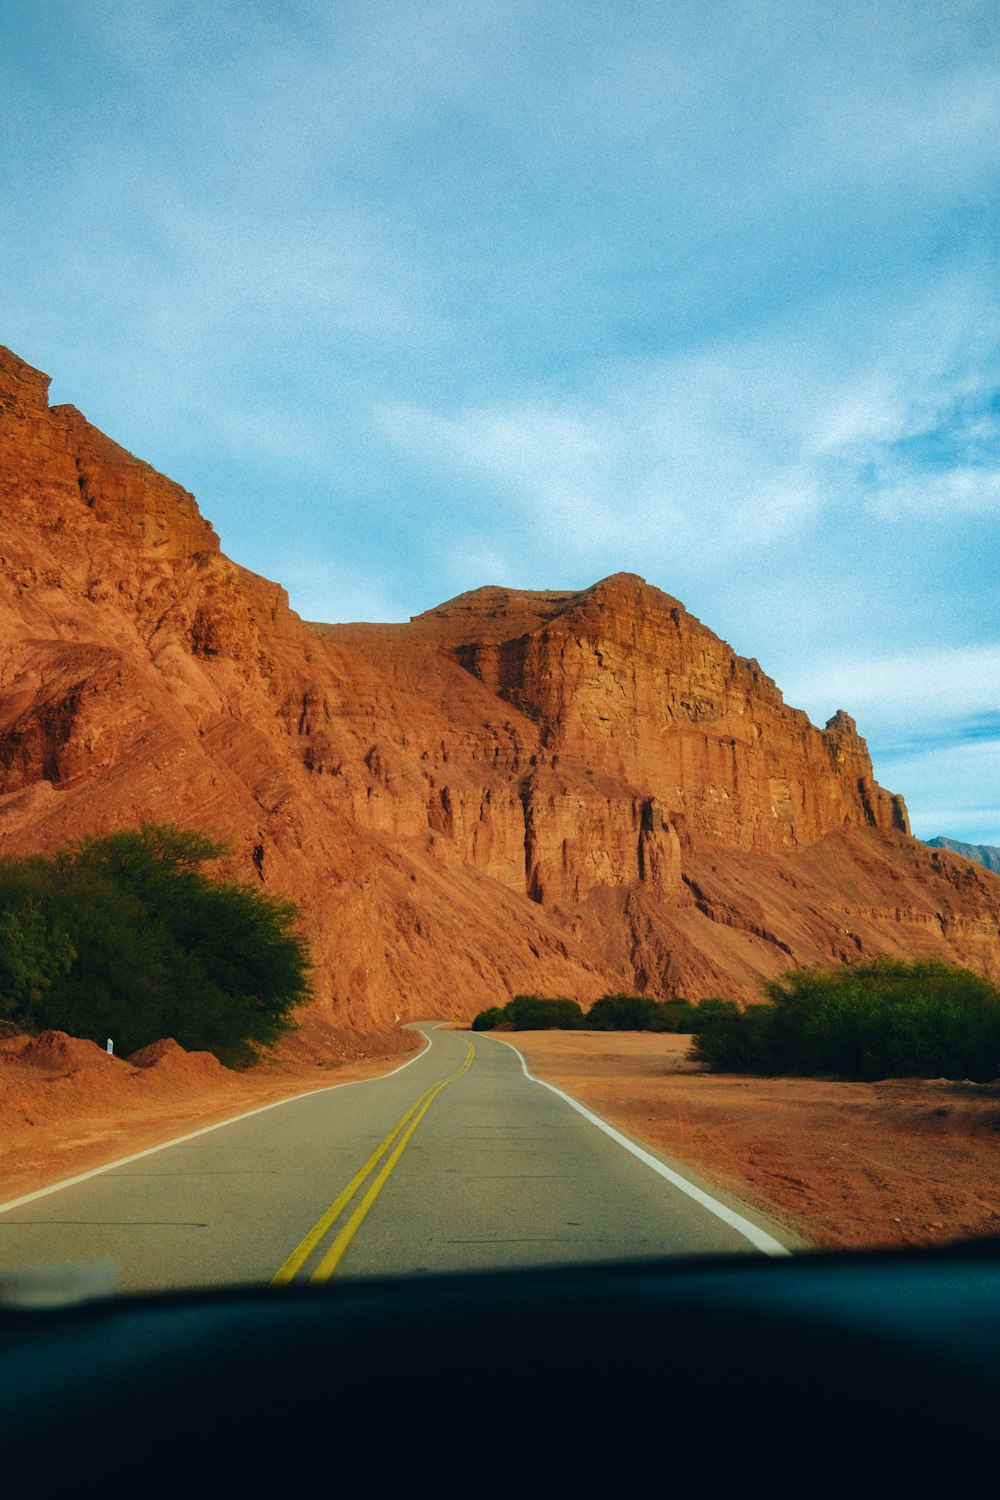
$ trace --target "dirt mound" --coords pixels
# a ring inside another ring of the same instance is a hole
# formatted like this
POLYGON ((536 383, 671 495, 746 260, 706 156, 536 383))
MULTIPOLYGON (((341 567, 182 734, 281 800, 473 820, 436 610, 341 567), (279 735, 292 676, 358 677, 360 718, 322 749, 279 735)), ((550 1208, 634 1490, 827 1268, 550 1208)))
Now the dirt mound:
POLYGON ((209 1080, 222 1082, 233 1076, 212 1053, 205 1051, 186 1051, 172 1038, 166 1038, 157 1041, 131 1054, 128 1059, 129 1065, 140 1070, 154 1070, 160 1076, 179 1080, 188 1079, 209 1080))
POLYGON ((81 1069, 102 1071, 121 1067, 121 1061, 93 1042, 56 1030, 46 1030, 36 1037, 21 1039, 22 1044, 12 1055, 18 1062, 59 1074, 69 1074, 81 1069))

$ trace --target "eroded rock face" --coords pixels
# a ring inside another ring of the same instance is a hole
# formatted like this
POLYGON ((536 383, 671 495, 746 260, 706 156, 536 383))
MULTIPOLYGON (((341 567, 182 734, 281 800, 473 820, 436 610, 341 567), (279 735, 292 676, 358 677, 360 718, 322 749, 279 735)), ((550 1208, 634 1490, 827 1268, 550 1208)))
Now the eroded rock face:
POLYGON ((315 947, 319 1001, 306 1015, 311 1029, 385 1027, 399 1017, 470 1014, 521 989, 591 998, 610 989, 751 997, 759 978, 789 966, 869 952, 938 953, 999 975, 1000 880, 909 839, 904 803, 875 784, 865 743, 843 711, 820 730, 785 702, 757 663, 740 658, 673 599, 627 573, 575 594, 478 589, 402 625, 304 625, 279 587, 230 563, 190 495, 96 431, 73 408, 47 406, 48 378, 0 350, 0 853, 47 850, 71 838, 150 820, 189 824, 231 841, 227 870, 299 901, 315 947))
POLYGON ((689 831, 740 848, 774 851, 806 846, 833 829, 860 826, 909 830, 904 803, 875 784, 866 745, 851 718, 841 710, 818 732, 802 711, 790 708, 756 662, 740 658, 678 602, 631 574, 618 574, 576 595, 539 595, 536 620, 526 614, 527 595, 500 597, 500 590, 480 590, 420 617, 412 625, 434 632, 468 670, 538 725, 542 747, 556 757, 639 789, 653 788, 661 806, 683 816, 689 831), (488 638, 477 637, 477 621, 489 612, 488 638))

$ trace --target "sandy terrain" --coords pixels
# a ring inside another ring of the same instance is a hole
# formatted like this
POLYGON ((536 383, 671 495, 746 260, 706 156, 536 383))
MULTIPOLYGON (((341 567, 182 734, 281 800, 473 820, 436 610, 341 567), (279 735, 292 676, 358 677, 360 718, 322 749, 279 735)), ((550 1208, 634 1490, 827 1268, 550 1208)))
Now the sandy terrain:
POLYGON ((959 1236, 1000 1234, 1000 1084, 897 1080, 868 1084, 802 1079, 761 1079, 709 1074, 686 1058, 688 1038, 669 1034, 554 1032, 502 1034, 522 1051, 530 1070, 569 1092, 637 1140, 650 1144, 776 1217, 819 1247, 850 1247, 939 1243, 959 1236))
MULTIPOLYGON (((504 1033, 522 1051, 532 1071, 565 1089, 632 1136, 663 1151, 784 1222, 819 1247, 933 1243, 964 1235, 1000 1234, 1000 1085, 905 1080, 868 1084, 792 1079, 748 1079, 708 1074, 686 1059, 688 1038, 637 1033, 504 1033)), ((158 1043, 127 1061, 110 1057, 94 1044, 52 1033, 0 1042, 0 1202, 281 1097, 390 1070, 418 1042, 412 1033, 399 1033, 383 1042, 379 1054, 323 1064, 292 1057, 243 1073, 228 1072, 208 1053, 185 1053, 173 1043, 158 1043)))

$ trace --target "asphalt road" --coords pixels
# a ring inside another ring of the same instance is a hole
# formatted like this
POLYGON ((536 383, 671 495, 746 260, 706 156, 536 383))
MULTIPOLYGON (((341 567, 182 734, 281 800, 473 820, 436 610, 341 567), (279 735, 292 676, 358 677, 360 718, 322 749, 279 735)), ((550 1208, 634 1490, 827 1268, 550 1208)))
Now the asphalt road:
POLYGON ((526 1077, 519 1055, 496 1038, 437 1030, 427 1023, 428 1049, 387 1077, 324 1089, 213 1128, 0 1211, 0 1271, 42 1264, 113 1262, 121 1291, 442 1271, 709 1252, 781 1253, 795 1241, 775 1225, 729 1198, 712 1208, 664 1175, 663 1158, 635 1153, 553 1090, 526 1077))

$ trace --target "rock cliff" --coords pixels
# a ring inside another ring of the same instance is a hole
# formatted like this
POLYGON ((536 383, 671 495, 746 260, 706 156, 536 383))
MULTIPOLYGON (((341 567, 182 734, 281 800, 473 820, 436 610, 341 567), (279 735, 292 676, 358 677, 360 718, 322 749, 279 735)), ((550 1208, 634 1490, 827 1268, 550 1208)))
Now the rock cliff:
POLYGON ((146 820, 189 823, 232 843, 227 869, 298 900, 316 950, 318 1002, 306 1019, 314 1037, 391 1026, 399 1016, 468 1015, 523 988, 591 998, 610 989, 750 998, 759 978, 797 964, 878 952, 944 955, 1000 976, 1000 879, 910 838, 903 800, 875 784, 866 745, 844 711, 820 730, 784 700, 757 663, 739 657, 673 598, 624 573, 576 594, 477 589, 401 625, 311 625, 298 619, 281 588, 229 562, 191 495, 101 435, 72 407, 48 407, 46 376, 0 350, 0 853, 46 850, 72 838, 146 820))

